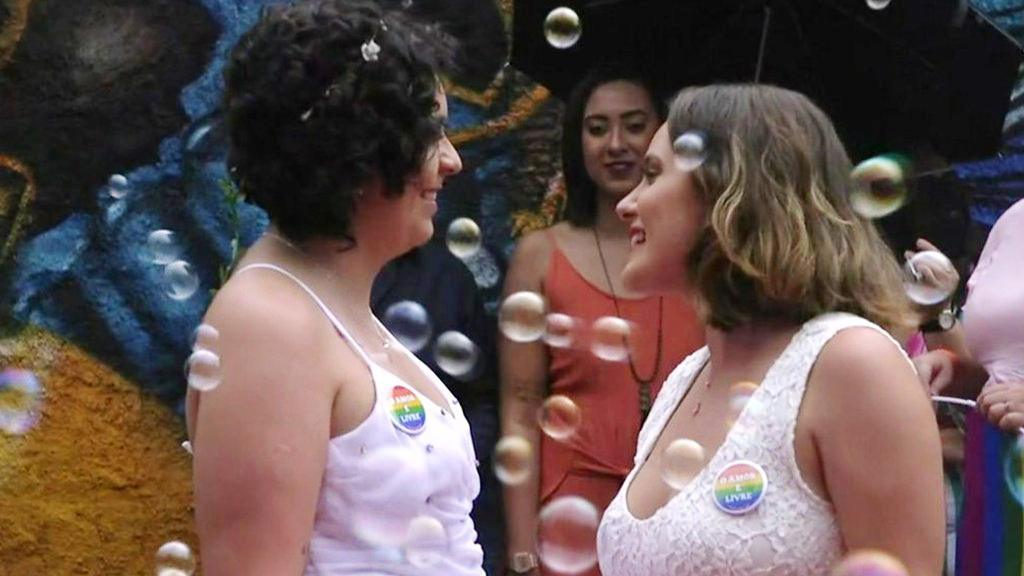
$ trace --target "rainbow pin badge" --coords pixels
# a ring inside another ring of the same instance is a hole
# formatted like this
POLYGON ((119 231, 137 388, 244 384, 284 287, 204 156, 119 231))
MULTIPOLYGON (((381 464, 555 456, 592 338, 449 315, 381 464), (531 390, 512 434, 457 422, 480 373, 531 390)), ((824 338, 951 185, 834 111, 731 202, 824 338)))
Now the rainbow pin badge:
POLYGON ((745 460, 739 460, 730 463, 723 468, 716 477, 712 487, 712 495, 715 503, 719 509, 728 514, 735 515, 742 515, 758 507, 764 499, 768 486, 767 476, 762 467, 753 462, 745 460))
POLYGON ((393 386, 390 393, 390 406, 389 415, 395 427, 408 434, 418 434, 424 429, 426 422, 426 412, 422 402, 416 394, 404 386, 393 386))

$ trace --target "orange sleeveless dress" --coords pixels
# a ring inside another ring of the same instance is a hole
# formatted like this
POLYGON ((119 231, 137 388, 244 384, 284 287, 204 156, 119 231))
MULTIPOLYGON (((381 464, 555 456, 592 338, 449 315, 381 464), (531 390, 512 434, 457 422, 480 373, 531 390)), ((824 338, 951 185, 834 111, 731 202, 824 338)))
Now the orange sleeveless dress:
MULTIPOLYGON (((600 359, 590 351, 589 326, 599 317, 617 315, 612 296, 591 283, 579 274, 556 245, 542 286, 551 312, 558 312, 583 321, 573 333, 573 345, 563 348, 549 347, 548 381, 550 394, 562 394, 572 399, 581 410, 582 420, 577 432, 566 441, 557 441, 543 434, 541 442, 540 499, 542 506, 556 497, 575 495, 589 500, 602 513, 617 493, 632 467, 641 422, 639 387, 626 362, 611 362, 600 359)), ((704 344, 703 328, 692 307, 681 296, 664 296, 661 361, 651 387, 652 403, 667 375, 688 355, 704 344)), ((638 376, 649 379, 655 365, 660 297, 629 299, 619 297, 619 308, 623 317, 634 326, 629 339, 638 376)), ((586 575, 597 576, 600 572, 596 566, 586 575)), ((541 568, 542 575, 554 574, 541 568)))

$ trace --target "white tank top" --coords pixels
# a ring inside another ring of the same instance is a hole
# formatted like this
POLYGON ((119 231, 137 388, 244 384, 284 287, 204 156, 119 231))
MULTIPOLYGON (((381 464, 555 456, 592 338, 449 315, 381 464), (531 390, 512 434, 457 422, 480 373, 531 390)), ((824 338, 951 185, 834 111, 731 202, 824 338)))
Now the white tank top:
POLYGON ((312 298, 345 341, 368 366, 375 390, 375 401, 370 415, 351 431, 330 439, 305 574, 311 576, 421 576, 428 573, 456 576, 483 576, 483 554, 469 513, 480 488, 469 425, 458 402, 436 375, 393 337, 390 344, 403 352, 423 371, 445 399, 450 409, 438 405, 393 374, 372 361, 322 300, 300 279, 280 267, 262 263, 246 266, 237 273, 255 269, 270 269, 293 280, 312 298))
POLYGON ((703 574, 730 575, 826 576, 844 549, 833 506, 816 494, 804 481, 797 466, 794 446, 795 428, 809 373, 824 345, 841 329, 858 326, 870 327, 889 335, 877 325, 855 315, 835 313, 822 315, 804 324, 764 377, 716 453, 696 477, 649 518, 636 519, 627 508, 626 495, 631 482, 700 369, 710 357, 706 346, 685 359, 668 377, 640 433, 634 467, 604 515, 598 533, 599 561, 603 576, 683 576, 703 574), (746 513, 734 514, 723 511, 731 506, 728 494, 735 488, 759 503, 746 513), (741 487, 729 483, 731 470, 744 473, 754 469, 748 463, 759 465, 764 474, 753 473, 754 480, 741 487), (758 482, 763 493, 758 497, 758 482))

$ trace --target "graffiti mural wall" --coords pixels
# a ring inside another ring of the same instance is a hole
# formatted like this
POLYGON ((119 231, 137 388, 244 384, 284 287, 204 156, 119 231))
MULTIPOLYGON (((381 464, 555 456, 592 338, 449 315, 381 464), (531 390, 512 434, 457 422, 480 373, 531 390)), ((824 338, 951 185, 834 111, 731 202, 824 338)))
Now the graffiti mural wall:
MULTIPOLYGON (((267 224, 264 213, 228 193, 224 166, 225 140, 218 109, 222 68, 227 50, 273 0, 0 0, 0 369, 30 370, 38 386, 28 389, 0 380, 0 411, 22 408, 33 417, 24 430, 0 432, 0 574, 137 574, 152 571, 153 555, 162 542, 179 539, 194 547, 189 460, 179 443, 185 438, 181 404, 186 389, 181 367, 189 353, 190 337, 236 248, 251 244, 267 224)), ((444 192, 437 230, 458 216, 468 216, 482 225, 484 249, 466 262, 494 311, 505 264, 520 232, 549 224, 557 215, 561 192, 557 172, 559 102, 505 63, 511 0, 423 0, 412 9, 436 15, 467 45, 466 73, 450 90, 453 140, 461 151, 466 170, 444 192)), ((1024 95, 1017 90, 1008 124, 1005 155, 957 168, 976 189, 973 217, 987 225, 1024 191, 1024 95)), ((991 0, 992 8, 1016 23, 1021 14, 991 0)))
MULTIPOLYGON (((154 553, 163 541, 178 539, 192 545, 190 464, 179 443, 185 438, 180 406, 186 387, 181 373, 193 332, 232 255, 233 240, 243 247, 259 236, 267 221, 261 211, 225 193, 224 136, 218 109, 225 53, 271 0, 0 0, 0 260, 3 296, 0 367, 32 371, 41 390, 31 398, 39 414, 28 433, 0 434, 0 574, 144 573, 152 570, 154 553)), ((523 76, 506 67, 508 2, 423 2, 415 8, 442 20, 477 56, 451 89, 452 138, 460 148, 466 169, 447 189, 439 215, 439 231, 457 216, 469 216, 482 225, 484 249, 467 262, 493 307, 515 230, 547 222, 539 208, 556 174, 558 103, 523 76)))

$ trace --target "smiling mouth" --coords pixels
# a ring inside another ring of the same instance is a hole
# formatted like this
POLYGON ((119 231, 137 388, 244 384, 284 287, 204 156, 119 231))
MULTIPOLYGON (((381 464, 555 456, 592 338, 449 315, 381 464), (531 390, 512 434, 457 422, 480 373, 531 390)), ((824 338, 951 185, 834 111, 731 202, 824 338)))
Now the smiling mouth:
POLYGON ((425 200, 433 202, 436 202, 438 194, 438 190, 426 190, 420 193, 420 197, 425 200))

